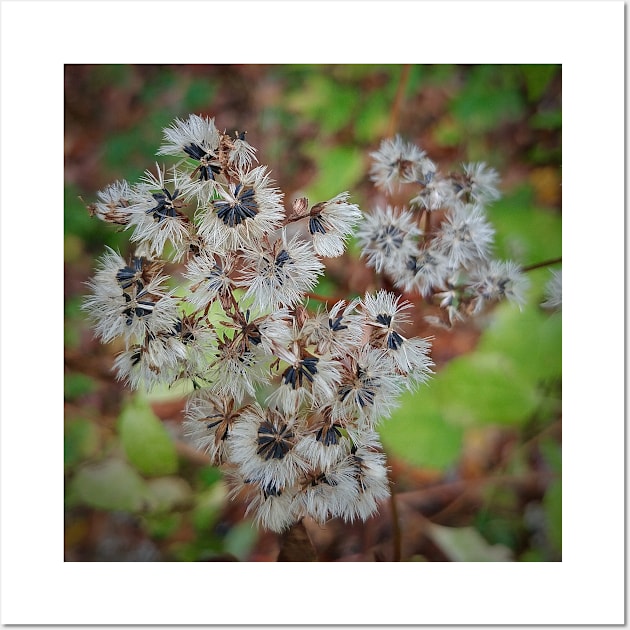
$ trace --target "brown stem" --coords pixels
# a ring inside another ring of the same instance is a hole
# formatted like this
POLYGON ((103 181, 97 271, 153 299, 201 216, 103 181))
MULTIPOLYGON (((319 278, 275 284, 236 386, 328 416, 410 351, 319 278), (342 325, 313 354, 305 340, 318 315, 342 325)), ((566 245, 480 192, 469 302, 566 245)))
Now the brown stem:
POLYGON ((538 263, 533 264, 522 268, 521 271, 524 272, 528 272, 540 268, 553 265, 558 264, 562 262, 562 257, 558 257, 553 259, 552 259, 538 263))
POLYGON ((305 292, 305 296, 309 298, 323 303, 327 305, 328 306, 333 303, 334 303, 334 300, 321 295, 309 292, 305 292))
POLYGON ((240 309, 237 301, 231 289, 228 293, 230 300, 231 304, 234 310, 234 314, 237 315, 241 315, 242 317, 242 313, 240 309))
POLYGON ((398 511, 395 497, 393 480, 389 476, 390 500, 391 513, 392 527, 393 562, 401 562, 401 536, 398 511))
POLYGON ((530 485, 538 485, 546 487, 556 476, 552 473, 544 472, 521 475, 501 475, 461 479, 439 483, 419 490, 408 491, 399 495, 399 499, 407 506, 417 509, 427 500, 433 500, 438 501, 446 495, 462 493, 483 488, 487 486, 503 485, 512 486, 518 488, 530 485))
POLYGON ((301 519, 300 521, 296 523, 287 531, 281 535, 280 544, 280 551, 277 560, 279 562, 313 562, 317 561, 317 557, 315 548, 301 519))
POLYGON ((425 210, 424 236, 426 240, 429 237, 431 229, 431 213, 429 210, 425 210))
POLYGON ((392 137, 397 129, 400 110, 405 95, 405 91, 409 80, 411 65, 403 65, 401 71, 393 104, 389 121, 386 137, 392 137))

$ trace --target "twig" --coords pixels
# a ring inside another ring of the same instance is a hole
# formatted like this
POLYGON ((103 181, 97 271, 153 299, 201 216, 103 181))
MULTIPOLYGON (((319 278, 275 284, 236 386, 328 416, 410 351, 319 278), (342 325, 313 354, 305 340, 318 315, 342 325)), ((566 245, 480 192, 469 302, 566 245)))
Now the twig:
POLYGON ((559 257, 552 259, 538 263, 533 264, 522 268, 521 271, 524 272, 528 272, 540 268, 557 264, 562 262, 562 257, 559 257))
POLYGON ((399 115, 409 78, 411 66, 409 65, 403 65, 401 71, 393 104, 387 131, 387 137, 392 137, 397 129, 399 115))
POLYGON ((440 495, 451 493, 461 494, 473 489, 482 488, 488 485, 506 485, 510 486, 547 485, 555 478, 554 474, 546 472, 530 473, 522 476, 510 475, 503 475, 480 477, 439 483, 422 489, 405 492, 398 495, 399 499, 410 506, 415 507, 420 503, 429 499, 439 499, 440 495))
POLYGON ((392 527, 393 560, 396 562, 401 562, 401 536, 398 511, 395 497, 393 481, 389 475, 390 500, 392 527))
POLYGON ((425 210, 425 221, 423 230, 425 239, 429 237, 431 230, 431 213, 429 210, 425 210))
POLYGON ((317 561, 317 557, 315 548, 301 519, 281 536, 281 545, 277 561, 280 562, 313 562, 317 561))
POLYGON ((323 303, 329 306, 333 303, 334 303, 334 300, 321 295, 309 292, 305 292, 305 296, 309 298, 323 303))

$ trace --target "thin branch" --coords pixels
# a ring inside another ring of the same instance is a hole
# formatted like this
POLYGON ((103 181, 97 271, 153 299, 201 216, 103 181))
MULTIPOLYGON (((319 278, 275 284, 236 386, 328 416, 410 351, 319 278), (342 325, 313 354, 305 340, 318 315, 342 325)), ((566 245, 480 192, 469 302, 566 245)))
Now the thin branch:
POLYGON ((301 519, 280 536, 280 549, 277 562, 317 562, 317 556, 316 550, 304 525, 301 519))
POLYGON ((305 292, 305 296, 309 298, 323 303, 329 306, 335 303, 335 300, 326 297, 321 295, 309 292, 305 292))
POLYGON ((395 497, 393 481, 389 475, 390 500, 392 527, 393 560, 396 562, 401 562, 401 536, 398 511, 395 497))
POLYGON ((536 269, 553 265, 558 264, 562 262, 562 257, 558 257, 556 258, 526 266, 521 269, 522 272, 528 272, 536 269))
POLYGON ((445 495, 454 494, 460 495, 469 491, 483 488, 487 486, 502 485, 524 487, 529 485, 546 486, 557 477, 553 473, 545 472, 531 473, 522 476, 512 475, 503 475, 480 477, 469 479, 461 479, 440 483, 417 490, 405 492, 398 495, 399 500, 416 510, 422 502, 429 500, 438 500, 445 495))
POLYGON ((401 71, 393 104, 389 121, 386 137, 392 137, 398 127, 398 120, 407 85, 409 80, 411 65, 403 65, 401 71))
POLYGON ((425 239, 429 238, 431 230, 431 213, 429 210, 425 210, 425 214, 424 219, 425 219, 423 228, 424 234, 425 239))

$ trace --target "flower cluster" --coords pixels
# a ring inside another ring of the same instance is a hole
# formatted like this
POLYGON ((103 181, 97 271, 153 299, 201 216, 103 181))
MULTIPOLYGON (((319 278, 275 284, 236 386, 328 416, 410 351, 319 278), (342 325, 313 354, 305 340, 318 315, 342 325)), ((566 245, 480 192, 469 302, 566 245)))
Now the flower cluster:
MULTIPOLYGON (((233 495, 248 501, 248 510, 263 527, 281 532, 306 515, 320 522, 336 517, 349 521, 368 518, 389 494, 386 463, 376 428, 391 412, 401 391, 426 381, 431 373, 429 340, 405 336, 411 305, 392 293, 381 291, 311 309, 307 299, 325 270, 324 259, 343 255, 347 239, 364 216, 347 191, 311 206, 306 198, 296 199, 288 213, 266 167, 257 165, 256 149, 248 143, 243 132, 232 135, 218 131, 213 119, 193 115, 166 128, 159 154, 177 158, 171 170, 158 166, 134 185, 120 180, 100 191, 90 210, 96 217, 129 230, 136 250, 129 260, 108 249, 89 285, 91 292, 83 304, 98 337, 105 343, 118 339, 123 348, 114 361, 117 377, 135 389, 187 380, 194 388, 185 406, 185 433, 225 472, 233 495)), ((407 240, 421 236, 411 220, 389 211, 382 216, 393 225, 392 234, 382 236, 378 244, 391 243, 391 256, 374 247, 369 263, 387 271, 392 261, 417 254, 407 240)), ((418 164, 398 169, 403 177, 428 179, 432 166, 420 152, 412 153, 418 164)), ((480 292, 493 290, 480 277, 480 292)))
POLYGON ((541 304, 544 308, 552 310, 561 311, 562 309, 562 270, 557 271, 551 270, 551 277, 547 282, 545 286, 545 301, 541 304))
POLYGON ((480 312, 487 305, 505 298, 522 307, 529 283, 516 263, 492 259, 494 229, 486 217, 485 207, 500 197, 498 189, 499 177, 497 172, 483 163, 464 164, 461 173, 441 174, 422 149, 398 137, 383 141, 378 150, 371 154, 373 161, 370 173, 373 183, 387 195, 405 185, 412 186, 414 195, 409 202, 409 208, 395 208, 389 205, 375 208, 358 229, 358 239, 367 265, 388 276, 399 290, 420 295, 443 308, 445 316, 431 321, 451 326, 455 321, 480 312))

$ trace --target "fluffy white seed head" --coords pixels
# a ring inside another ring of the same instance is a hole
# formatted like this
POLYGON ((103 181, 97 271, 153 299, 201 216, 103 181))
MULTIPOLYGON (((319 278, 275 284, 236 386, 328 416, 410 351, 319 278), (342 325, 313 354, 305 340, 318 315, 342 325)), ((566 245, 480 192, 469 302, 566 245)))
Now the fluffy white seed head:
POLYGON ((426 155, 426 153, 414 144, 403 140, 399 135, 394 138, 382 141, 378 150, 369 155, 374 159, 370 171, 370 177, 376 186, 388 193, 392 192, 400 186, 400 184, 430 181, 435 172, 435 165, 426 155))
POLYGON ((295 306, 303 297, 304 293, 313 289, 324 270, 324 266, 318 258, 310 244, 300 240, 297 235, 289 240, 284 229, 280 236, 273 242, 259 244, 257 248, 246 249, 243 253, 244 266, 238 284, 246 290, 243 300, 252 300, 254 308, 261 310, 274 310, 278 308, 295 306))
POLYGON ((390 275, 395 276, 405 269, 408 259, 419 254, 418 239, 422 232, 417 225, 415 216, 410 212, 404 209, 400 210, 388 206, 384 208, 378 207, 370 214, 366 214, 357 231, 357 237, 358 243, 362 250, 362 257, 366 258, 366 266, 373 267, 377 273, 384 272, 390 275))

